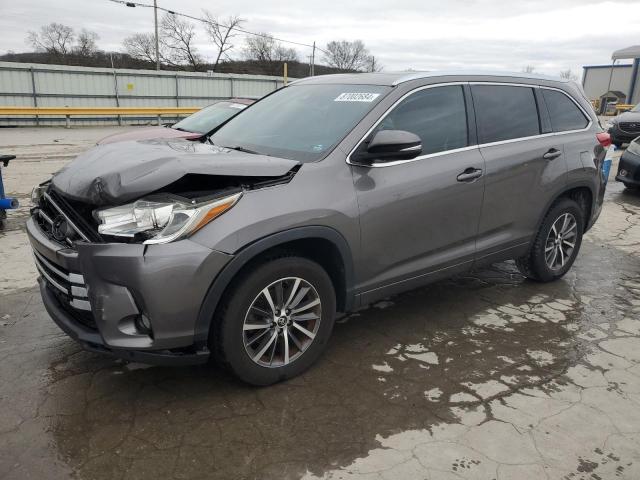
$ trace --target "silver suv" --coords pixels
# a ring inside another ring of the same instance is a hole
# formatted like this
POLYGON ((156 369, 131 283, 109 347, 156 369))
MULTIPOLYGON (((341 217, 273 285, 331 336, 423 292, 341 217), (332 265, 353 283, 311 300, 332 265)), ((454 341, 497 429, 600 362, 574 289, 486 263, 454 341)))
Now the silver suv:
POLYGON ((332 75, 299 80, 245 109, 202 142, 163 139, 110 144, 94 147, 34 190, 32 216, 28 222, 44 304, 56 324, 86 348, 132 360, 160 364, 192 364, 214 359, 247 383, 265 385, 300 374, 317 360, 328 342, 337 312, 348 312, 376 300, 496 261, 515 259, 524 276, 547 283, 564 276, 576 258, 583 236, 600 214, 606 181, 602 167, 609 139, 581 91, 574 83, 523 74, 411 74, 332 75))

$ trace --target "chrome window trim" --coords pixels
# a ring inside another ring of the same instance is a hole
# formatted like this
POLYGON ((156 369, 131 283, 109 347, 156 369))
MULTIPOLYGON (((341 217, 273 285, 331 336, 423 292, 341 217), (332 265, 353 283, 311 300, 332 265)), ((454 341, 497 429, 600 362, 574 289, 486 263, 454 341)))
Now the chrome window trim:
POLYGON ((593 124, 593 120, 577 101, 570 95, 563 90, 558 88, 538 85, 537 84, 483 81, 463 81, 459 82, 453 82, 437 83, 418 87, 408 92, 391 105, 357 143, 347 156, 346 163, 350 165, 368 168, 384 168, 441 156, 476 149, 536 139, 563 135, 588 131, 593 124), (411 95, 420 91, 431 88, 435 88, 445 86, 454 86, 456 85, 479 85, 512 86, 528 88, 555 90, 561 92, 574 102, 589 121, 585 128, 576 130, 557 132, 552 132, 525 137, 522 137, 494 142, 480 143, 456 149, 446 150, 439 152, 428 154, 418 156, 412 159, 370 164, 370 165, 353 162, 351 157, 355 151, 359 148, 362 143, 372 132, 390 113, 398 104, 411 95))
POLYGON ((572 96, 568 94, 563 90, 555 87, 540 86, 537 88, 543 89, 557 91, 563 94, 571 100, 579 109, 588 121, 587 126, 581 129, 569 130, 558 132, 552 132, 557 135, 571 133, 576 133, 586 131, 590 129, 593 123, 591 116, 585 110, 572 96))
POLYGON ((430 154, 421 155, 412 159, 381 163, 377 164, 365 165, 356 162, 352 162, 351 157, 362 143, 371 133, 391 112, 397 105, 410 96, 414 94, 427 89, 448 86, 454 86, 458 85, 463 86, 468 84, 468 82, 446 82, 427 85, 416 88, 406 93, 392 104, 356 144, 354 148, 349 153, 346 159, 346 163, 350 165, 377 168, 387 167, 412 162, 446 154, 459 152, 477 148, 477 145, 468 146, 457 149, 447 150, 430 154))

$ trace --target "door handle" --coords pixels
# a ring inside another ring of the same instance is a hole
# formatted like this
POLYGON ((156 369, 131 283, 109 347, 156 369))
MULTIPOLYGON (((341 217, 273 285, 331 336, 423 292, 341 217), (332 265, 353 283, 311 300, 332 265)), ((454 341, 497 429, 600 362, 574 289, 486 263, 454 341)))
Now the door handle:
POLYGON ((457 176, 457 181, 462 182, 470 182, 482 176, 483 172, 482 169, 478 169, 470 167, 463 172, 457 176))
POLYGON ((552 160, 562 155, 561 151, 554 148, 552 148, 546 152, 543 156, 544 159, 548 160, 552 160))

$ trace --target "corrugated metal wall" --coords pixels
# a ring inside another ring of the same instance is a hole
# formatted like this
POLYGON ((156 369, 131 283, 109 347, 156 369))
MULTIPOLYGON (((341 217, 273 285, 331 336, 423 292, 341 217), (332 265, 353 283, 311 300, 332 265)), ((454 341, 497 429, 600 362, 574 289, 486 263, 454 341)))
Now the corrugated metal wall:
MULTIPOLYGON (((142 70, 114 69, 0 62, 0 106, 41 106, 108 107, 112 106, 133 107, 192 107, 203 107, 216 100, 235 97, 259 98, 283 85, 283 78, 255 75, 223 74, 142 70)), ((64 125, 65 118, 17 116, 13 118, 0 117, 0 125, 64 125)), ((118 119, 105 117, 71 117, 73 124, 92 125, 115 124, 118 119)), ((123 117, 122 121, 128 124, 141 124, 153 122, 155 118, 139 118, 123 117)))
POLYGON ((585 70, 583 80, 583 87, 586 95, 589 100, 596 100, 606 93, 610 78, 611 76, 611 83, 610 90, 623 92, 624 94, 629 95, 629 87, 631 83, 632 69, 632 65, 617 65, 612 71, 611 66, 604 66, 593 66, 583 67, 585 70))

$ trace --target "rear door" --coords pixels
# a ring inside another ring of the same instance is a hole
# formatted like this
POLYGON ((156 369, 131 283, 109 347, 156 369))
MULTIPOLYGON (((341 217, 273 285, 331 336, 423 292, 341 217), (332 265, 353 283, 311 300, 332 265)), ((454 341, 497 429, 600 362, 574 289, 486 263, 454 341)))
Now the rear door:
POLYGON ((478 260, 491 260, 495 256, 507 258, 515 254, 520 254, 532 237, 543 212, 551 198, 566 181, 567 168, 565 162, 562 141, 554 136, 551 132, 546 111, 534 86, 511 84, 483 84, 471 84, 478 128, 480 151, 486 162, 485 183, 485 192, 478 234, 478 260))
POLYGON ((593 132, 589 131, 590 119, 570 96, 561 90, 541 86, 540 91, 549 114, 551 127, 557 138, 563 144, 564 156, 568 169, 568 182, 578 181, 586 178, 593 178, 597 169, 593 147, 595 143, 593 132))
POLYGON ((362 267, 360 290, 369 293, 364 296, 364 303, 379 295, 382 289, 387 294, 406 289, 428 281, 436 270, 443 273, 466 269, 471 266, 475 253, 475 243, 482 200, 484 162, 475 143, 475 127, 469 128, 467 110, 470 94, 463 84, 422 87, 407 95, 383 117, 366 138, 370 139, 378 130, 405 130, 416 134, 422 139, 423 155, 411 160, 375 164, 371 166, 351 165, 360 211, 362 267))

